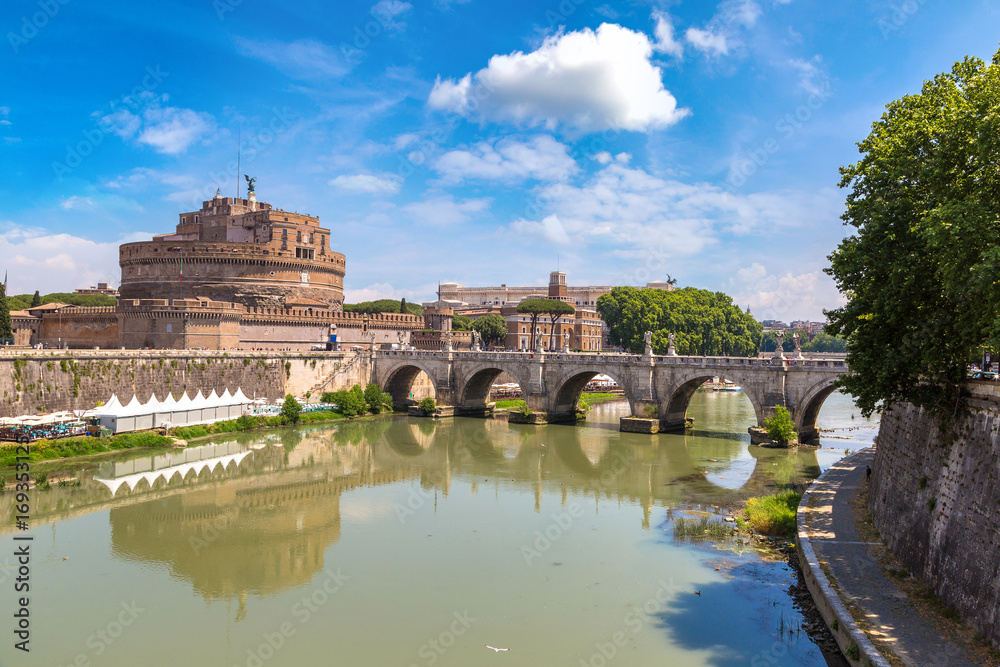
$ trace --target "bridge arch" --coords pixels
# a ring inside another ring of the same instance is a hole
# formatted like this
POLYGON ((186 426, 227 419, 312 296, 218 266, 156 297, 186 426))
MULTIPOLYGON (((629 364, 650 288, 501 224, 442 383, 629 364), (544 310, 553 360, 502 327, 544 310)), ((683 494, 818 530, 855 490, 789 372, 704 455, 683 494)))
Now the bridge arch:
POLYGON ((813 439, 818 436, 817 422, 819 413, 825 401, 837 388, 835 384, 836 378, 825 378, 808 388, 805 392, 795 411, 795 425, 802 441, 813 439))
POLYGON ((381 384, 383 390, 392 395, 393 406, 403 406, 417 403, 410 396, 416 378, 421 372, 426 373, 437 393, 438 379, 430 366, 425 365, 418 360, 408 360, 390 369, 381 384))
POLYGON ((764 408, 759 399, 758 392, 749 390, 752 380, 738 371, 713 369, 704 369, 698 368, 685 371, 676 377, 671 387, 661 399, 660 410, 660 421, 668 426, 680 426, 684 424, 688 407, 695 392, 707 381, 715 377, 731 381, 740 386, 753 407, 758 424, 762 424, 765 418, 764 408))
POLYGON ((463 368, 456 373, 457 405, 465 407, 485 407, 489 399, 491 389, 497 377, 505 372, 515 379, 521 389, 522 394, 527 396, 529 387, 527 380, 513 365, 490 361, 484 361, 463 368))
POLYGON ((634 414, 636 407, 634 391, 627 374, 601 366, 594 366, 582 370, 578 368, 566 371, 557 376, 552 383, 553 391, 549 392, 548 409, 549 414, 571 414, 575 413, 584 388, 595 377, 600 374, 606 375, 615 381, 624 394, 624 398, 629 404, 630 414, 634 414))

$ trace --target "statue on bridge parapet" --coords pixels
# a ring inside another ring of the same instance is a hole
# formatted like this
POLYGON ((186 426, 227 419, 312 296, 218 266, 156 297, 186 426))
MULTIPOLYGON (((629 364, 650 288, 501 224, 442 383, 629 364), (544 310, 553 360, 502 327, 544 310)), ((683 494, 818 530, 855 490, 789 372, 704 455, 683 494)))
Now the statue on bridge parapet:
POLYGON ((445 332, 444 339, 444 352, 453 352, 452 341, 452 332, 453 331, 449 330, 445 332))
POLYGON ((482 351, 481 344, 481 336, 479 332, 473 329, 472 336, 472 351, 477 352, 482 351))
POLYGON ((647 330, 644 334, 644 356, 652 356, 652 332, 647 330))
POLYGON ((405 345, 405 333, 401 331, 399 331, 398 333, 397 331, 397 336, 400 348, 401 350, 405 345))
POLYGON ((543 343, 542 332, 541 327, 536 327, 535 338, 535 352, 539 354, 543 354, 543 343))
POLYGON ((773 331, 777 343, 773 358, 778 359, 784 359, 783 340, 785 335, 783 331, 773 331))
POLYGON ((803 356, 801 346, 800 334, 797 332, 793 332, 792 337, 793 342, 794 346, 794 350, 793 359, 803 359, 803 356))
POLYGON ((668 336, 668 345, 667 356, 677 356, 675 348, 675 342, 676 334, 672 332, 668 336))
POLYGON ((568 331, 564 331, 563 336, 563 350, 562 348, 563 353, 570 353, 570 335, 568 331))

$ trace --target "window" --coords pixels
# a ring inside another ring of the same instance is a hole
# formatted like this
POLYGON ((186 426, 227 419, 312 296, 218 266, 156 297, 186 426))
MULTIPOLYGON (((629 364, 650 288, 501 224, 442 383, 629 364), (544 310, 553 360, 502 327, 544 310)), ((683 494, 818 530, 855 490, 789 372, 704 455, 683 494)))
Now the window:
POLYGON ((288 231, 287 229, 283 229, 282 232, 282 237, 280 237, 284 240, 287 240, 288 236, 288 231))
POLYGON ((296 238, 297 242, 302 242, 302 235, 301 231, 299 231, 297 232, 297 236, 296 238))
POLYGON ((167 323, 166 326, 166 331, 167 333, 171 333, 172 331, 172 323, 167 323))
POLYGON ((315 259, 315 250, 312 248, 296 247, 296 258, 305 259, 315 259))

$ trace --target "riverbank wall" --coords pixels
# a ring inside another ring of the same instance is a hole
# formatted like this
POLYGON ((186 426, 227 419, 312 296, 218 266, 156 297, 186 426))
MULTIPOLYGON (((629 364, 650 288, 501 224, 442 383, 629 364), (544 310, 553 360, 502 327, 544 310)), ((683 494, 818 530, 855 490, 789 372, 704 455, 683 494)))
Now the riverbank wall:
POLYGON ((907 404, 897 405, 882 415, 869 494, 869 506, 875 526, 895 556, 917 577, 926 582, 944 603, 954 608, 962 618, 1000 648, 1000 434, 1000 388, 993 383, 969 384, 966 399, 968 410, 946 426, 923 410, 907 404))
POLYGON ((288 394, 302 396, 308 391, 314 399, 323 391, 335 391, 369 383, 371 374, 370 358, 368 352, 289 352, 134 350, 20 350, 0 353, 0 417, 34 414, 63 410, 87 410, 107 401, 113 393, 125 404, 135 395, 145 403, 154 392, 162 400, 168 391, 178 397, 183 390, 192 396, 200 390, 207 396, 213 389, 220 394, 228 388, 233 393, 238 387, 249 397, 262 397, 275 401, 288 394))

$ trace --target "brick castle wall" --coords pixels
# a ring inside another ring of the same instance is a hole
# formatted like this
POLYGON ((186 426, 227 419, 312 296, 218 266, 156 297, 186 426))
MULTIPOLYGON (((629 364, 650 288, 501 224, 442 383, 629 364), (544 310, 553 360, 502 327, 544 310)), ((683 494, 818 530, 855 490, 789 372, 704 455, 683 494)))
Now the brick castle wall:
POLYGON ((924 411, 907 404, 896 406, 882 416, 868 502, 874 522, 890 549, 916 576, 927 582, 942 601, 958 610, 962 618, 1000 647, 1000 435, 1000 402, 995 395, 997 387, 971 388, 970 411, 957 419, 949 431, 924 411))

